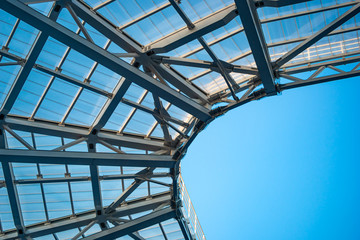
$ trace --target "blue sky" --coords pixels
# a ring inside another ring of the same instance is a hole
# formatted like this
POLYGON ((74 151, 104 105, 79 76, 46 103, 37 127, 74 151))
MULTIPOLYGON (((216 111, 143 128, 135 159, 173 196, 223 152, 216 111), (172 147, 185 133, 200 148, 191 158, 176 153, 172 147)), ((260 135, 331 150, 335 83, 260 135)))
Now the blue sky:
POLYGON ((286 91, 281 95, 253 102, 232 111, 214 121, 201 133, 190 147, 186 156, 182 162, 182 174, 202 226, 208 240, 221 239, 360 239, 360 171, 359 142, 360 128, 359 93, 360 83, 359 79, 354 78, 286 91))

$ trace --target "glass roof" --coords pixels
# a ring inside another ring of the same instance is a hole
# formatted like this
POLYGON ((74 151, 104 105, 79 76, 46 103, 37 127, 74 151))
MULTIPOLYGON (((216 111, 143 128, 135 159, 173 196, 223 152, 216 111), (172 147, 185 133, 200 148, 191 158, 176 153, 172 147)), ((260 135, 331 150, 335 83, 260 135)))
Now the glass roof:
POLYGON ((196 135, 217 116, 250 101, 277 94, 284 90, 358 75, 360 7, 358 1, 340 0, 289 1, 285 0, 270 1, 196 0, 83 0, 56 1, 52 0, 3 0, 0 4, 0 100, 1 105, 0 116, 0 147, 2 163, 0 174, 0 234, 6 239, 31 237, 35 239, 94 239, 112 236, 110 230, 124 228, 139 221, 140 227, 118 239, 196 239, 205 239, 183 181, 179 179, 179 162, 196 135), (148 208, 123 214, 126 208, 137 208, 146 201, 148 208), (72 219, 87 218, 74 227, 68 227, 72 219), (62 225, 56 230, 45 230, 47 224, 54 229, 56 224, 62 225), (120 157, 122 162, 111 162, 112 156, 120 157), (85 157, 70 154, 82 151, 85 157), (175 205, 183 210, 171 212, 175 205), (158 216, 159 212, 164 212, 162 216, 171 216, 163 219, 158 216), (190 205, 180 206, 177 200, 190 205))

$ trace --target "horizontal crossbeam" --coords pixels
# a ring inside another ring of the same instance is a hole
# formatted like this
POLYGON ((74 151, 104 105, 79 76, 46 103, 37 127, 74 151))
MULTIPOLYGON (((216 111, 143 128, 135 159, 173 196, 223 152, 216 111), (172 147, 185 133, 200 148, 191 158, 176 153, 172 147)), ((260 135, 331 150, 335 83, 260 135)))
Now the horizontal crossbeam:
POLYGON ((91 165, 106 166, 125 166, 148 167, 160 167, 171 168, 175 166, 176 162, 170 155, 157 155, 135 154, 124 154, 102 153, 74 152, 58 152, 48 151, 18 150, 0 149, 0 155, 1 161, 6 162, 36 163, 57 164, 91 165))
MULTIPOLYGON (((137 103, 127 99, 123 98, 122 101, 122 103, 140 110, 146 112, 155 116, 161 117, 159 113, 155 112, 154 110, 148 107, 137 103)), ((181 126, 183 126, 187 127, 188 125, 188 124, 178 119, 167 115, 163 115, 162 117, 166 120, 170 121, 177 124, 181 126)))
MULTIPOLYGON (((8 116, 5 120, 5 124, 14 130, 18 130, 22 131, 42 134, 47 135, 67 138, 74 139, 78 139, 82 137, 90 135, 89 129, 76 126, 67 125, 65 126, 60 126, 56 123, 41 121, 30 121, 26 119, 8 116)), ((170 147, 164 145, 164 141, 152 139, 144 139, 144 137, 137 136, 117 135, 119 134, 103 131, 99 131, 97 134, 98 139, 103 140, 110 144, 131 148, 147 150, 154 151, 164 149, 170 149, 170 147)))
POLYGON ((313 0, 254 0, 256 6, 261 7, 282 7, 290 5, 292 5, 305 2, 311 1, 313 0))
MULTIPOLYGON (((212 62, 202 60, 186 58, 163 56, 156 55, 152 58, 156 61, 161 62, 165 64, 171 64, 184 66, 201 68, 212 69, 215 71, 220 71, 218 66, 212 62)), ((235 65, 224 62, 223 63, 224 67, 227 71, 232 72, 247 74, 254 75, 258 74, 258 70, 257 69, 252 67, 235 65)))
POLYGON ((56 71, 46 67, 36 64, 35 63, 34 68, 42 72, 53 76, 75 85, 91 91, 98 94, 102 95, 106 97, 112 97, 112 94, 104 90, 97 87, 93 86, 86 82, 81 81, 72 77, 68 76, 64 74, 59 71, 56 71))
MULTIPOLYGON (((17 184, 34 184, 43 183, 41 184, 50 183, 73 182, 89 181, 92 179, 88 176, 84 176, 80 177, 73 177, 53 178, 45 178, 27 179, 23 179, 15 180, 16 185, 17 184)), ((143 176, 136 174, 122 174, 120 175, 105 175, 99 176, 99 180, 119 180, 132 179, 137 178, 143 176)), ((170 177, 169 173, 154 173, 149 177, 154 178, 159 178, 170 177)))

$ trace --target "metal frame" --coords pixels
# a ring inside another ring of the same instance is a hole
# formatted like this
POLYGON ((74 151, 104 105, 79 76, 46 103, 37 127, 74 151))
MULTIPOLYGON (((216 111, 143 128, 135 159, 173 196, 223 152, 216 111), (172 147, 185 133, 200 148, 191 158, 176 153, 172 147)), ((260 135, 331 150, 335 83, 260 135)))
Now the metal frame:
MULTIPOLYGON (((299 3, 305 3, 309 0, 239 0, 193 23, 182 8, 181 1, 172 0, 119 27, 100 14, 99 10, 109 7, 115 0, 108 0, 92 8, 81 0, 1 0, 0 5, 1 9, 18 18, 6 43, 0 51, 0 67, 20 65, 20 70, 0 111, 0 156, 4 178, 0 187, 6 187, 16 229, 3 231, 0 224, 0 235, 2 239, 30 239, 51 234, 57 240, 56 233, 72 229, 80 230, 72 239, 108 239, 128 235, 134 239, 144 239, 139 231, 153 225, 159 226, 164 238, 168 238, 161 222, 175 218, 185 239, 196 239, 182 211, 183 193, 184 186, 179 186, 180 162, 195 137, 214 119, 230 110, 255 100, 274 95, 289 89, 360 76, 359 64, 349 71, 342 70, 339 66, 360 61, 360 50, 348 53, 335 54, 317 60, 307 59, 295 62, 289 62, 326 36, 358 31, 359 27, 336 29, 360 12, 360 5, 357 1, 260 20, 257 12, 260 7, 281 7, 299 3), (55 219, 46 218, 47 222, 25 226, 16 186, 40 183, 45 210, 46 202, 43 184, 56 183, 67 183, 71 194, 71 183, 91 181, 94 210, 75 214, 72 206, 73 215, 55 219), (262 29, 263 24, 345 7, 352 8, 312 36, 271 43, 266 43, 262 29), (125 33, 127 28, 167 8, 173 8, 183 21, 185 26, 147 45, 142 45, 125 33), (61 122, 53 122, 36 118, 36 114, 49 90, 55 78, 79 87, 78 91, 61 122), (29 75, 35 70, 52 76, 30 118, 9 114, 29 75), (92 125, 87 127, 67 124, 66 120, 84 89, 105 97, 106 102, 92 125), (10 53, 8 46, 21 20, 40 31, 26 58, 10 53), (242 32, 246 34, 251 51, 239 55, 227 61, 222 61, 211 47, 242 32), (61 72, 61 67, 72 48, 95 62, 85 79, 77 79, 61 72), (36 61, 50 36, 68 46, 57 68, 51 69, 40 64, 36 61), (89 166, 89 176, 71 177, 67 169, 64 178, 43 178, 39 165, 43 163, 68 165, 72 164, 89 166), (111 93, 91 84, 90 79, 99 64, 122 76, 111 93), (147 134, 131 134, 124 131, 137 110, 153 116, 155 122, 147 134), (103 206, 101 180, 122 180, 123 192, 109 206, 103 206), (193 81, 209 73, 218 73, 226 88, 210 94, 196 85, 193 81), (118 132, 103 129, 119 104, 124 104, 133 108, 118 132), (37 163, 37 179, 15 179, 11 163, 37 163), (61 138, 62 144, 50 150, 44 151, 38 150, 35 143, 35 134, 42 134, 61 138), (142 167, 141 171, 133 174, 103 175, 99 174, 99 166, 118 166, 123 172, 123 167, 142 167), (210 42, 204 36, 234 21, 240 19, 242 24, 239 28, 210 42), (56 22, 60 13, 66 9, 70 13, 78 28, 76 33, 56 22), (291 43, 300 43, 274 62, 268 49, 291 43), (169 52, 195 40, 199 42, 199 46, 178 57, 170 56, 169 52), (134 83, 143 88, 144 92, 136 102, 124 97, 134 83), (87 26, 94 28, 108 40, 104 47, 97 46, 87 26), (45 16, 33 9, 30 4, 53 2, 50 12, 45 16), (205 70, 187 79, 175 66, 182 66, 205 70), (191 115, 190 120, 180 119, 170 114, 169 108, 173 105, 191 115), (147 185, 148 196, 128 201, 130 195, 142 185, 147 185), (256 67, 238 65, 233 62, 253 55, 256 67), (8 149, 7 139, 11 134, 25 150, 8 149), (158 194, 151 194, 150 183, 167 187, 168 191, 158 194), (213 61, 207 61, 190 58, 203 49, 213 61), (86 142, 87 152, 71 152, 67 149, 86 142), (112 53, 107 50, 112 42, 122 48, 126 53, 112 53), (142 103, 148 94, 152 95, 154 109, 142 103), (161 128, 164 137, 150 137, 157 126, 161 128), (28 132, 32 137, 31 144, 16 131, 28 132), (100 226, 101 231, 91 235, 86 234, 96 224, 100 226), (302 79, 294 74, 314 71, 310 77, 302 79), (334 70, 334 74, 318 77, 327 68, 334 70), (107 148, 111 153, 98 152, 98 144, 107 148), (171 184, 153 178, 171 178, 171 184), (124 179, 133 179, 132 183, 126 189, 124 179), (242 74, 246 77, 238 80, 231 74, 242 74), (120 58, 132 57, 130 64, 120 58), (1 62, 6 57, 14 62, 1 62), (221 107, 214 108, 215 103, 222 103, 221 107), (73 139, 65 145, 64 138, 73 139), (132 214, 143 214, 133 219, 132 214), (171 135, 170 130, 175 131, 177 136, 171 135), (133 154, 128 149, 142 153, 133 154), (167 169, 160 173, 154 170, 167 169)), ((204 234, 199 237, 205 239, 204 234)))

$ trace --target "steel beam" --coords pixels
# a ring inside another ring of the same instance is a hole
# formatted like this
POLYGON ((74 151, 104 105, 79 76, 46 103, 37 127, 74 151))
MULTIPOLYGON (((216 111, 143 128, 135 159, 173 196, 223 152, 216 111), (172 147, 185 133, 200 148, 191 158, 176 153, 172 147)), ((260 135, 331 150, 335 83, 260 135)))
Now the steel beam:
POLYGON ((51 75, 55 77, 63 80, 76 86, 81 87, 98 94, 102 95, 106 97, 110 97, 113 95, 112 94, 104 90, 97 87, 93 86, 86 82, 81 81, 72 77, 68 76, 64 74, 59 71, 53 70, 49 68, 36 64, 35 63, 34 68, 44 73, 51 75))
POLYGON ((34 4, 48 2, 52 2, 57 1, 59 0, 19 0, 25 4, 34 4))
MULTIPOLYGON (((91 128, 91 132, 94 133, 104 127, 114 112, 119 103, 129 88, 131 84, 131 81, 123 77, 121 77, 115 88, 113 92, 113 97, 112 99, 108 99, 107 101, 96 118, 91 128)), ((133 60, 131 64, 133 65, 135 61, 133 60)))
POLYGON ((199 37, 198 40, 208 54, 212 59, 219 69, 219 73, 221 74, 231 93, 235 101, 236 100, 237 102, 238 99, 234 91, 240 88, 236 82, 225 68, 224 66, 223 66, 225 62, 219 60, 217 56, 215 54, 207 44, 203 37, 199 37))
POLYGON ((35 150, 33 146, 26 141, 20 136, 15 132, 7 126, 5 125, 3 125, 3 127, 6 131, 7 132, 11 135, 25 147, 30 150, 35 150))
POLYGON ((201 102, 206 103, 208 103, 208 98, 206 94, 196 86, 192 84, 193 83, 187 81, 187 79, 182 78, 180 75, 173 70, 161 63, 159 64, 154 64, 152 65, 159 74, 171 84, 189 96, 193 98, 201 100, 201 102))
POLYGON ((275 78, 273 70, 271 61, 264 36, 262 30, 256 8, 253 0, 235 0, 236 4, 249 44, 254 58, 259 72, 259 75, 264 86, 265 90, 268 95, 272 95, 276 94, 275 82, 275 78))
POLYGON ((115 239, 129 234, 156 224, 160 222, 168 220, 172 218, 176 217, 176 213, 174 209, 167 208, 161 210, 155 211, 142 217, 136 219, 122 224, 114 227, 89 236, 82 239, 87 240, 96 240, 94 239, 100 240, 115 239))
MULTIPOLYGON (((102 210, 103 210, 102 198, 100 182, 99 177, 99 171, 98 166, 94 165, 90 165, 89 167, 90 171, 90 174, 91 182, 93 199, 94 205, 97 215, 101 215, 103 214, 102 210)), ((92 141, 88 141, 87 144, 89 153, 97 154, 96 153, 96 146, 95 142, 92 141)))
POLYGON ((186 24, 189 29, 193 29, 195 27, 194 25, 185 13, 180 7, 179 5, 180 1, 170 0, 169 1, 178 14, 183 20, 186 24))
POLYGON ((307 2, 313 0, 254 0, 256 6, 261 7, 277 7, 277 8, 295 4, 307 2))
POLYGON ((360 3, 358 3, 358 4, 354 6, 346 12, 329 24, 327 25, 315 34, 310 37, 278 59, 275 63, 274 65, 274 69, 278 69, 285 64, 312 45, 324 37, 356 15, 360 10, 360 3))
POLYGON ((199 104, 178 92, 163 84, 147 75, 143 72, 96 45, 77 35, 66 28, 55 22, 51 21, 45 16, 33 9, 23 4, 17 0, 5 0, 1 2, 0 8, 28 23, 61 42, 69 46, 88 57, 117 73, 131 80, 140 86, 153 92, 167 101, 171 102, 183 110, 204 121, 206 121, 210 119, 209 109, 199 104))
MULTIPOLYGON (((201 68, 211 69, 218 72, 220 71, 218 66, 213 62, 195 59, 176 57, 168 56, 154 55, 153 59, 157 62, 161 62, 165 64, 172 64, 176 65, 192 67, 201 68)), ((230 64, 226 62, 222 62, 225 69, 229 72, 243 73, 244 74, 257 75, 258 73, 257 69, 252 67, 247 66, 243 66, 230 64)))
POLYGON ((3 162, 11 162, 34 163, 61 164, 87 165, 108 166, 125 166, 148 167, 157 167, 172 168, 177 162, 171 158, 173 156, 163 155, 129 154, 96 153, 80 152, 62 152, 42 151, 18 150, 0 149, 0 157, 3 162))
MULTIPOLYGON (((21 179, 15 180, 16 185, 17 184, 37 184, 42 183, 40 184, 51 183, 55 183, 72 182, 89 181, 92 179, 88 176, 81 176, 79 177, 67 177, 59 178, 61 177, 55 178, 46 178, 26 179, 21 179)), ((143 176, 136 174, 121 174, 119 175, 100 175, 99 178, 100 181, 105 180, 116 180, 133 179, 139 177, 141 178, 143 176)), ((163 172, 165 173, 153 173, 150 178, 160 178, 169 177, 169 173, 163 172)))
POLYGON ((131 84, 131 81, 124 78, 122 78, 115 88, 113 95, 114 96, 112 99, 108 99, 104 106, 96 118, 94 122, 92 128, 92 132, 94 129, 98 131, 105 126, 105 125, 108 121, 118 105, 125 94, 126 92, 129 88, 131 84))
POLYGON ((168 115, 164 115, 160 116, 160 114, 156 112, 152 109, 143 105, 137 103, 127 99, 123 98, 122 101, 122 103, 140 110, 158 117, 163 117, 165 120, 170 121, 181 126, 185 126, 184 127, 188 126, 188 123, 185 122, 176 118, 172 117, 168 115))
MULTIPOLYGON (((126 190, 121 193, 121 195, 116 198, 107 208, 105 212, 106 213, 110 213, 113 211, 125 201, 127 197, 137 189, 145 180, 143 180, 135 179, 135 180, 126 190)), ((154 168, 147 168, 142 170, 137 173, 139 175, 145 175, 145 177, 147 177, 146 175, 151 175, 154 170, 154 168)))
POLYGON ((19 65, 22 63, 16 62, 3 62, 5 63, 0 63, 0 67, 7 66, 19 65))
POLYGON ((185 240, 195 240, 192 236, 190 232, 190 230, 187 223, 186 222, 181 212, 181 214, 182 215, 177 217, 177 221, 179 225, 185 240))
MULTIPOLYGON (((2 158, 1 159, 2 169, 3 171, 6 187, 8 197, 10 204, 11 212, 14 224, 17 230, 19 236, 23 239, 23 236, 25 232, 25 229, 24 222, 21 210, 20 202, 17 191, 16 185, 14 184, 14 180, 15 180, 11 163, 7 162, 2 158)), ((0 151, 4 151, 2 148, 0 151)))
MULTIPOLYGON (((14 183, 15 178, 14 176, 13 169, 11 163, 3 161, 4 160, 0 158, 1 165, 4 178, 5 181, 2 182, 2 186, 5 183, 7 195, 9 200, 11 213, 13 220, 17 233, 21 239, 23 239, 25 230, 24 222, 21 210, 21 207, 16 186, 14 183)), ((4 130, 1 126, 0 129, 0 150, 3 150, 6 146, 6 138, 4 130)))
POLYGON ((94 11, 96 11, 102 8, 115 1, 116 0, 107 0, 105 1, 101 3, 100 3, 91 9, 94 11))
MULTIPOLYGON (((25 119, 21 118, 12 117, 8 116, 5 120, 5 124, 14 130, 17 130, 42 134, 46 135, 55 136, 74 139, 78 139, 85 136, 86 137, 89 133, 89 129, 76 126, 66 125, 68 126, 60 126, 56 123, 47 122, 41 121, 29 121, 25 119)), ((164 141, 160 140, 150 139, 144 139, 144 137, 140 137, 123 135, 117 135, 119 134, 104 131, 100 131, 97 135, 98 139, 104 140, 108 143, 118 146, 153 151, 164 149, 170 149, 170 147, 164 145, 164 141)))

